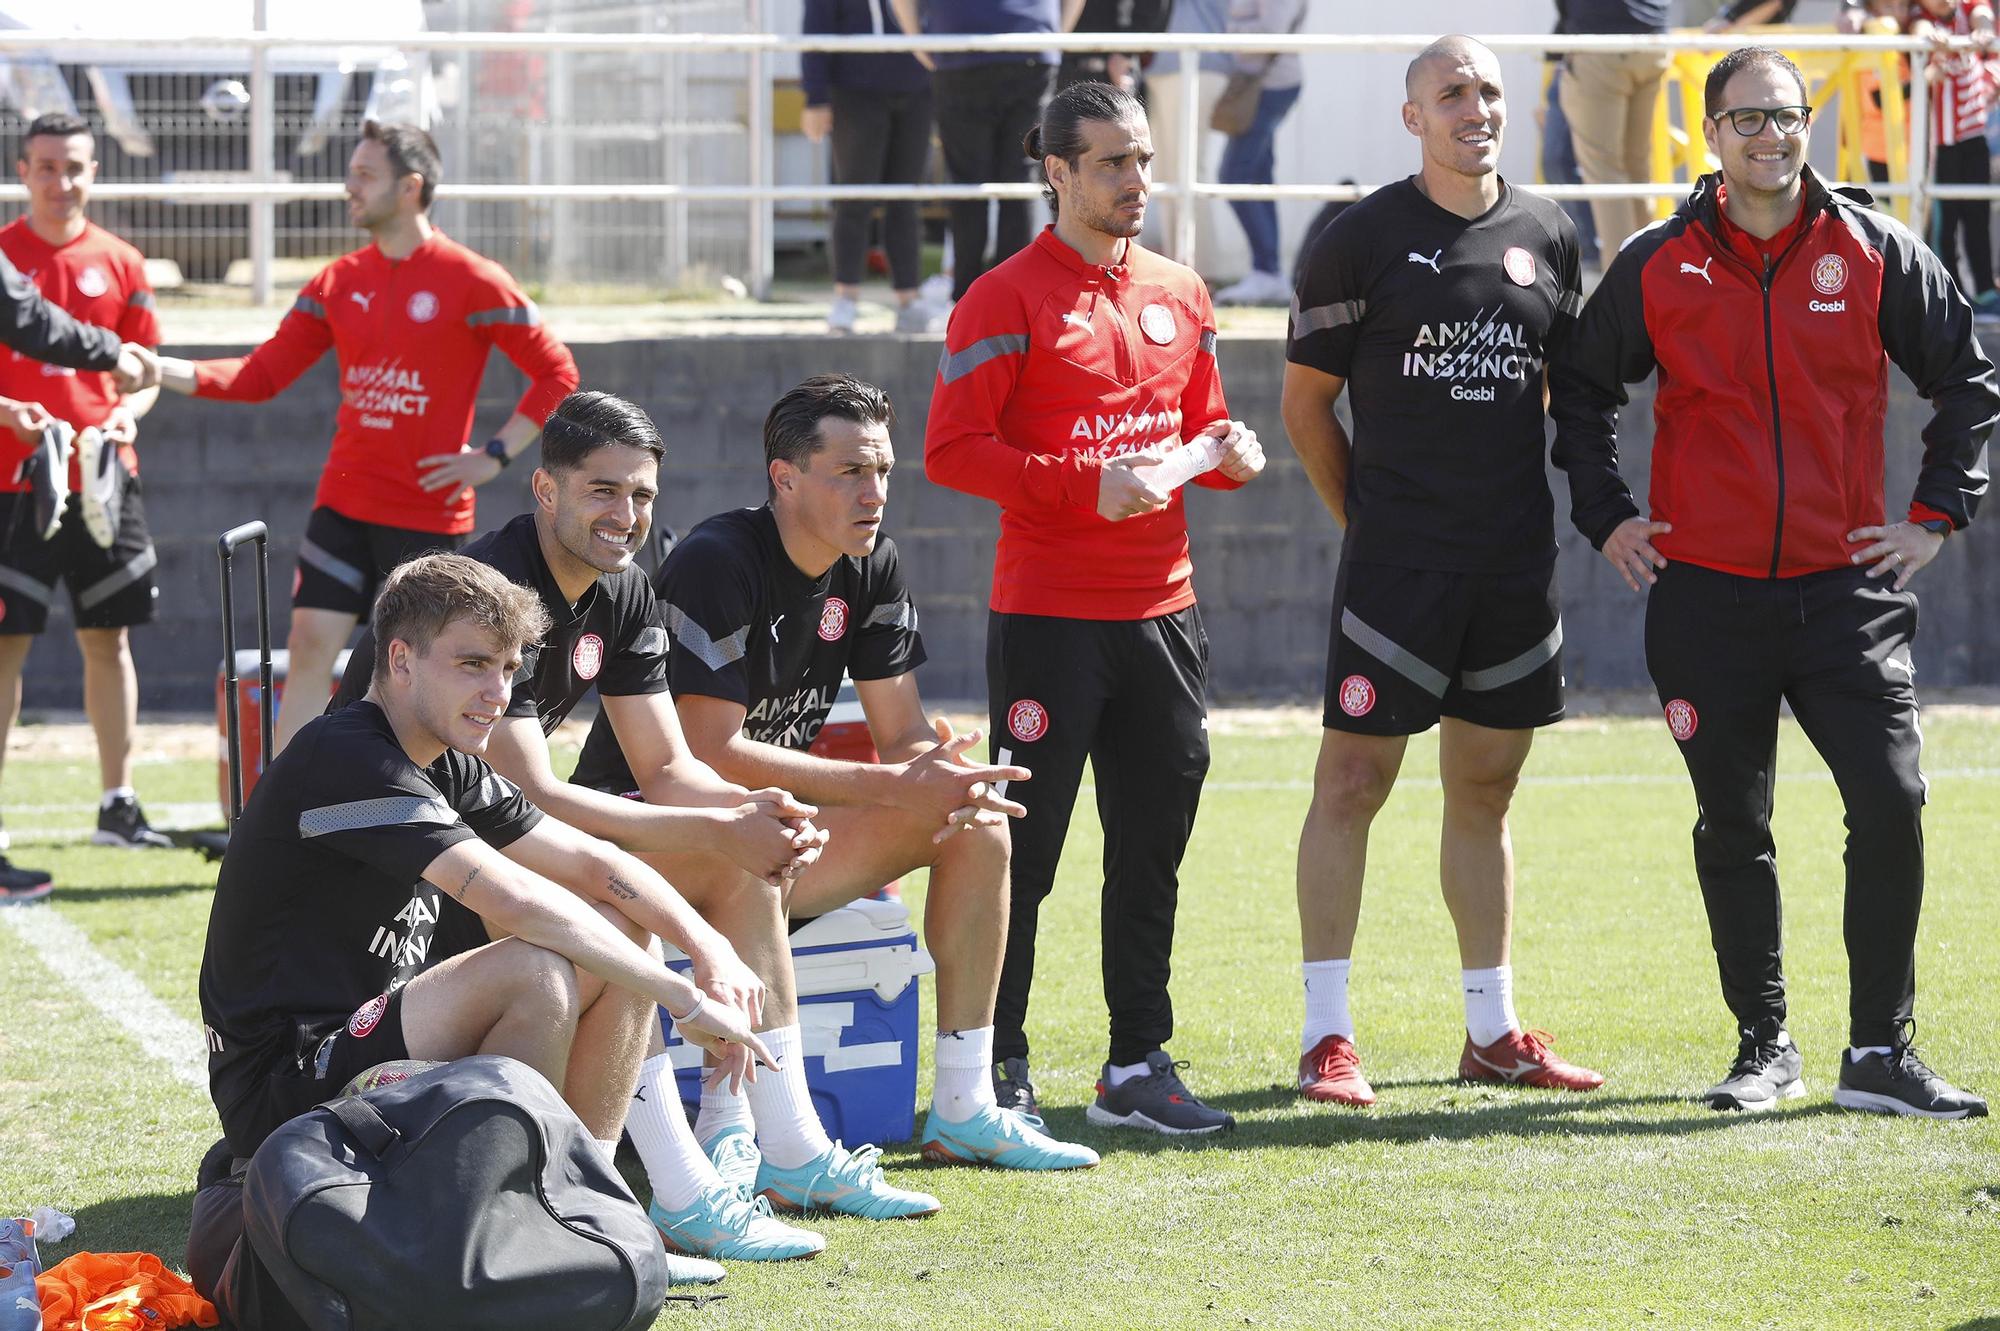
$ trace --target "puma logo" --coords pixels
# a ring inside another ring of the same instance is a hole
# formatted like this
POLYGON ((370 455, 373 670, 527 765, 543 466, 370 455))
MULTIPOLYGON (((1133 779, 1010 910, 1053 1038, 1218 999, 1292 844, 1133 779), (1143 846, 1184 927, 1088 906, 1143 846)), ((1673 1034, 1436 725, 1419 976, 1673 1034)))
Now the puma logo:
POLYGON ((1442 253, 1441 246, 1433 255, 1427 258, 1413 251, 1407 254, 1408 261, 1430 267, 1434 273, 1441 276, 1439 265, 1442 253))
POLYGON ((348 294, 351 300, 360 305, 365 312, 369 312, 374 293, 363 294, 357 291, 350 291, 348 294))
POLYGON ((1069 325, 1079 327, 1087 331, 1091 331, 1091 325, 1088 315, 1072 311, 1065 313, 1062 317, 1062 323, 1069 325))
POLYGON ((769 625, 769 630, 774 643, 779 642, 779 627, 786 615, 781 614, 772 620, 769 625))
POLYGON ((1679 271, 1683 274, 1691 274, 1699 276, 1712 287, 1713 283, 1708 269, 1713 260, 1712 254, 1703 264, 1698 267, 1690 263, 1682 262, 1679 271))

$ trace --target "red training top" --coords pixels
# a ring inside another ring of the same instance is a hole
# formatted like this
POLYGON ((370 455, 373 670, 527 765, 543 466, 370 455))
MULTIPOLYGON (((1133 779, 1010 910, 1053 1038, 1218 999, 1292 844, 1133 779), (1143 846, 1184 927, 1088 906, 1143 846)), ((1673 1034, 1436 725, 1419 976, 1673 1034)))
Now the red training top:
MULTIPOLYGON (((1050 229, 974 282, 952 314, 930 409, 925 445, 925 474, 934 482, 995 500, 1003 506, 990 607, 999 612, 1100 620, 1139 620, 1177 611, 1195 602, 1184 506, 1179 491, 1163 511, 1111 523, 1096 513, 1099 478, 1104 459, 1192 437, 1228 415, 1216 364, 1214 316, 1207 288, 1195 272, 1128 241, 1124 263, 1108 268, 1088 262, 1050 229)), ((1196 483, 1231 490, 1238 484, 1211 470, 1196 483)))
POLYGON ((284 390, 332 345, 340 367, 342 396, 333 443, 314 502, 359 522, 446 534, 463 534, 474 529, 474 494, 425 491, 419 485, 418 458, 458 451, 468 440, 488 350, 496 345, 531 381, 516 411, 540 424, 580 380, 570 351, 543 327, 537 308, 500 266, 436 231, 406 259, 392 262, 373 244, 332 262, 307 284, 272 338, 246 357, 197 362, 197 397, 262 402, 284 390))
MULTIPOLYGON (((154 293, 145 279, 142 255, 130 244, 89 222, 77 238, 59 247, 50 245, 30 228, 25 216, 0 229, 0 249, 36 285, 45 298, 78 319, 113 329, 122 340, 151 347, 160 343, 154 293)), ((101 425, 122 398, 109 372, 74 370, 38 361, 15 350, 0 355, 0 396, 38 404, 78 429, 101 425)), ((0 429, 0 492, 18 492, 26 488, 17 475, 32 448, 8 430, 0 429)), ((121 448, 121 458, 130 473, 138 471, 136 453, 128 446, 121 448)), ((71 458, 71 491, 83 488, 76 458, 71 458)))

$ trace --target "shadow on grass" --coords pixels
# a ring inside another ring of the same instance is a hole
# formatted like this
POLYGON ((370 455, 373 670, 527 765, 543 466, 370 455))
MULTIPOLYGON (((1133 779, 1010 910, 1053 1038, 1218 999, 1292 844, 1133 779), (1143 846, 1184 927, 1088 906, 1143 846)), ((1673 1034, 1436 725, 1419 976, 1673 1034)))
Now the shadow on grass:
POLYGON ((1336 1106, 1317 1107, 1307 1116, 1279 1120, 1241 1119, 1241 1115, 1292 1108, 1302 1103, 1292 1087, 1273 1087, 1206 1097, 1208 1103, 1240 1115, 1235 1131, 1203 1137, 1168 1137, 1139 1132, 1109 1131, 1092 1126, 1080 1109, 1045 1109, 1050 1132, 1059 1139, 1084 1142, 1104 1152, 1121 1154, 1193 1149, 1235 1150, 1337 1145, 1360 1142, 1417 1143, 1439 1139, 1532 1138, 1550 1135, 1585 1137, 1675 1137, 1730 1130, 1746 1123, 1815 1117, 1840 1112, 1828 1101, 1761 1115, 1719 1114, 1678 1095, 1617 1096, 1520 1093, 1487 1098, 1488 1092, 1466 1091, 1463 1103, 1408 1111, 1348 1109, 1336 1106))
POLYGON ((77 1252, 150 1252, 160 1257, 166 1265, 177 1270, 183 1268, 194 1193, 191 1186, 185 1191, 124 1196, 85 1207, 75 1213, 76 1231, 60 1245, 43 1245, 44 1262, 51 1265, 77 1252))
POLYGON ((1987 1316, 1960 1323, 1949 1329, 1949 1331, 2000 1331, 2000 1316, 1987 1316))

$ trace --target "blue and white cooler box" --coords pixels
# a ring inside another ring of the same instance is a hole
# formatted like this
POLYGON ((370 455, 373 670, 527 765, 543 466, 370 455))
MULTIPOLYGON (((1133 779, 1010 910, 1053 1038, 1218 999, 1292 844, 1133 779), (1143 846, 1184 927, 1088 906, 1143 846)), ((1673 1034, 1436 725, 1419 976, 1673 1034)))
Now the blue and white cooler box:
MULTIPOLYGON (((934 972, 934 961, 920 945, 902 902, 862 899, 813 920, 791 935, 806 1079, 816 1109, 828 1135, 849 1145, 905 1141, 913 1137, 918 1041, 918 976, 934 972)), ((681 1041, 668 1016, 662 1015, 665 1043, 691 1120, 701 1091, 702 1055, 699 1048, 681 1041)), ((668 963, 685 973, 690 963, 669 945, 668 963)))

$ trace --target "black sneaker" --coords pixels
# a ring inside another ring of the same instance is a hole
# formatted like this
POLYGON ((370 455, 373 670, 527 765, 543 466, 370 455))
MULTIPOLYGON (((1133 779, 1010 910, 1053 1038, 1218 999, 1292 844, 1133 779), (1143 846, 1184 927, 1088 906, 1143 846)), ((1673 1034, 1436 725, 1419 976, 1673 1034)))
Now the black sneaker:
POLYGON ((1028 1060, 1024 1056, 1003 1059, 993 1070, 993 1082, 996 1101, 999 1107, 1039 1118, 1039 1109, 1036 1091, 1030 1079, 1028 1060))
POLYGON ((4 854, 0 854, 0 906, 18 905, 41 900, 52 893, 52 876, 47 872, 14 867, 4 854))
POLYGON ((1234 1115, 1207 1106, 1192 1094, 1180 1079, 1178 1072, 1190 1065, 1185 1061, 1174 1061, 1166 1051, 1155 1051, 1145 1058, 1152 1071, 1116 1086, 1111 1085, 1110 1065, 1106 1063, 1097 1086, 1097 1098, 1087 1111, 1087 1119, 1098 1126, 1139 1128, 1169 1135, 1199 1135, 1234 1129, 1234 1115))
POLYGON ((134 849, 170 848, 173 844, 170 838, 149 826, 135 797, 122 795, 100 809, 96 830, 92 838, 93 844, 134 849))
POLYGON ((1702 1101, 1717 1111, 1763 1111, 1772 1109, 1782 1100, 1798 1098, 1806 1093, 1801 1076, 1802 1058, 1786 1031, 1779 1030, 1774 1038, 1760 1038, 1757 1033, 1745 1031, 1728 1077, 1702 1094, 1702 1101))
POLYGON ((25 484, 32 497, 34 529, 42 541, 52 540, 58 532, 69 495, 68 480, 73 430, 68 424, 58 421, 46 427, 19 470, 19 480, 25 484))
POLYGON ((1833 1101, 1843 1108, 1900 1115, 1948 1119, 1988 1116, 1987 1102, 1975 1094, 1955 1088, 1923 1063, 1909 1042, 1894 1046, 1888 1054, 1866 1053, 1857 1060, 1844 1051, 1840 1057, 1840 1071, 1833 1101))

